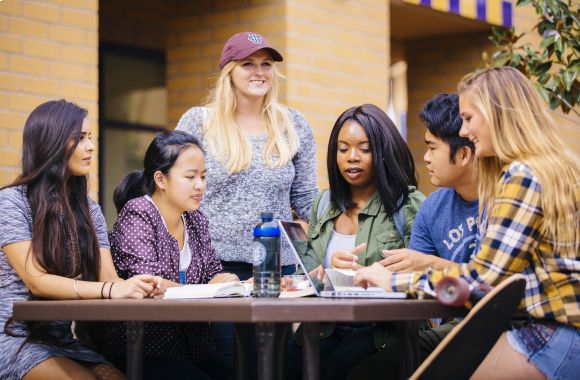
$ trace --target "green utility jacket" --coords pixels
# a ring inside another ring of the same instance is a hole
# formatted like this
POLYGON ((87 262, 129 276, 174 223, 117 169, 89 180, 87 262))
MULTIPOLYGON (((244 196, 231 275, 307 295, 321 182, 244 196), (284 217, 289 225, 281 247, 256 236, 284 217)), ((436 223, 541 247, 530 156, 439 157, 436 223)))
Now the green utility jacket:
MULTIPOLYGON (((413 186, 409 186, 409 197, 404 207, 405 224, 403 237, 399 234, 392 217, 388 215, 384 209, 379 193, 375 192, 358 216, 359 228, 355 241, 355 246, 367 242, 367 249, 358 256, 358 264, 368 266, 383 259, 382 250, 403 248, 408 246, 415 215, 426 197, 413 186)), ((311 212, 308 229, 308 235, 313 252, 299 252, 307 269, 311 270, 324 263, 326 250, 334 228, 334 221, 342 212, 330 202, 326 211, 322 214, 321 218, 317 219, 318 206, 323 193, 321 192, 314 201, 311 212)), ((383 349, 388 337, 389 324, 378 323, 374 333, 375 345, 377 349, 383 349)), ((334 323, 320 324, 319 336, 323 339, 331 335, 334 331, 334 323)), ((300 341, 302 335, 297 333, 296 338, 300 341)))

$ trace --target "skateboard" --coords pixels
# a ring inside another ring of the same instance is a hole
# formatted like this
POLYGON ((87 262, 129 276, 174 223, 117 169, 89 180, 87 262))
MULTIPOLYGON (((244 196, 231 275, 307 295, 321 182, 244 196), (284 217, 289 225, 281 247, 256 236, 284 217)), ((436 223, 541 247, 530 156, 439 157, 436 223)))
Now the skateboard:
POLYGON ((471 289, 465 280, 445 278, 436 285, 439 289, 438 298, 442 303, 450 305, 461 305, 474 301, 475 297, 483 296, 464 319, 453 329, 413 374, 410 379, 434 379, 459 380, 468 379, 475 371, 501 335, 506 329, 524 294, 526 281, 523 275, 518 274, 510 277, 497 286, 486 292, 480 289, 471 289))
POLYGON ((446 276, 437 283, 435 291, 436 297, 440 303, 449 306, 465 306, 470 308, 487 294, 492 288, 486 284, 475 286, 470 285, 465 279, 458 277, 454 277, 446 276))

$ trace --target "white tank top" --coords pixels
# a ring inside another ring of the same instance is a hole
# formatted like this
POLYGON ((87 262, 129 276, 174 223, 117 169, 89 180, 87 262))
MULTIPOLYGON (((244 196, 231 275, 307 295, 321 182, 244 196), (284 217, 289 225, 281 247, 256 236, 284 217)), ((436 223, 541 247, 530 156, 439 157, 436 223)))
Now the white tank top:
MULTIPOLYGON (((180 252, 179 271, 186 271, 191 263, 192 257, 191 251, 188 242, 188 236, 185 219, 182 214, 182 218, 184 227, 184 243, 183 247, 180 252)), ((145 195, 145 198, 153 204, 160 214, 166 230, 168 230, 166 224, 162 215, 157 207, 149 195, 145 195)))
POLYGON ((331 260, 333 255, 335 251, 342 250, 342 251, 349 250, 355 247, 356 235, 344 235, 337 232, 333 230, 332 234, 327 247, 324 264, 325 268, 331 268, 331 260))

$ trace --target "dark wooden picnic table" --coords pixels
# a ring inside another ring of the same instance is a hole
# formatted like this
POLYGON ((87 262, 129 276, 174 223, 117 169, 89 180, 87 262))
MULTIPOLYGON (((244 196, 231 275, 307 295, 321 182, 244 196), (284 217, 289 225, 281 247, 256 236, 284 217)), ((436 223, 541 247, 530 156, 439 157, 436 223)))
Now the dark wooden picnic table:
MULTIPOLYGON (((318 379, 319 373, 318 324, 322 322, 347 322, 400 321, 402 335, 414 331, 417 321, 430 318, 463 316, 467 314, 467 309, 443 306, 435 300, 298 298, 293 299, 231 298, 227 299, 191 299, 169 300, 155 299, 133 300, 92 300, 36 301, 19 302, 14 304, 14 318, 18 320, 127 321, 127 374, 130 379, 141 379, 143 326, 145 322, 234 322, 236 338, 236 379, 246 378, 246 362, 248 326, 255 325, 257 342, 258 374, 259 379, 270 379, 283 378, 284 351, 289 323, 300 322, 304 324, 303 367, 304 379, 318 379)), ((413 336, 406 336, 404 376, 410 375, 418 365, 418 356, 413 336)))

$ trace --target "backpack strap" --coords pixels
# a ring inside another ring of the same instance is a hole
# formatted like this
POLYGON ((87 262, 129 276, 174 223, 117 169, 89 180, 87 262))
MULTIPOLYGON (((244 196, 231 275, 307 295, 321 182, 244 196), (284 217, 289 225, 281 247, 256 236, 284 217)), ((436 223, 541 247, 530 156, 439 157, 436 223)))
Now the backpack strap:
POLYGON ((399 234, 403 241, 404 241, 405 235, 405 208, 403 205, 393 216, 393 220, 397 230, 399 234))
POLYGON ((328 208, 330 204, 330 189, 325 189, 327 190, 324 190, 317 207, 317 220, 319 220, 328 208))

